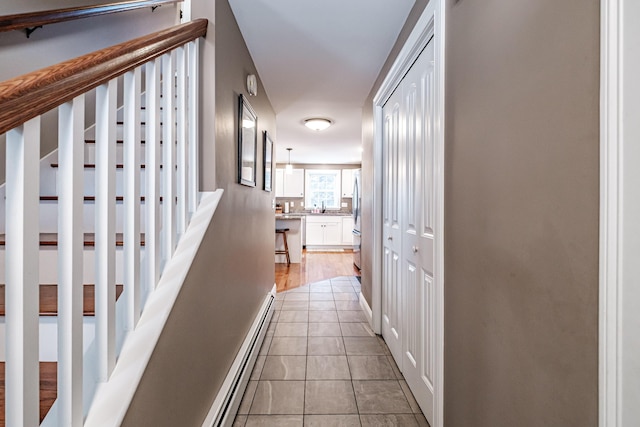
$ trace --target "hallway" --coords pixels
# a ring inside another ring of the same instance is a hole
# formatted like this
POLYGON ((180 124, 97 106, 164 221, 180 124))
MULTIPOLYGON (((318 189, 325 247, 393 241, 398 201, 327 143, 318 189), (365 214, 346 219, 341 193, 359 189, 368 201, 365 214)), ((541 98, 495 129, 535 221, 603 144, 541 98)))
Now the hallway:
POLYGON ((283 263, 275 263, 275 278, 277 293, 296 288, 302 285, 329 279, 340 276, 351 276, 360 275, 360 272, 353 266, 353 252, 349 250, 342 252, 321 252, 309 251, 305 249, 302 254, 301 263, 288 265, 283 263))
POLYGON ((326 280, 318 281, 278 294, 274 315, 233 426, 324 426, 429 426, 395 364, 384 341, 370 330, 358 301, 360 284, 356 276, 341 276, 326 280))

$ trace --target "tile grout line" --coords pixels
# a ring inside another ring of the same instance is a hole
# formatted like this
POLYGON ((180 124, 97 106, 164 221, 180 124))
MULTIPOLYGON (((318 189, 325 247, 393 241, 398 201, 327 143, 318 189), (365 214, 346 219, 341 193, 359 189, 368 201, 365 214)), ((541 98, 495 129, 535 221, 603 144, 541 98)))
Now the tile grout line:
POLYGON ((356 395, 355 388, 351 366, 349 360, 349 356, 347 352, 346 345, 344 338, 344 333, 342 329, 342 322, 339 322, 343 344, 345 351, 345 357, 347 361, 347 365, 349 372, 350 381, 352 388, 353 395, 357 413, 359 425, 362 426, 362 421, 359 407, 356 395))
MULTIPOLYGON (((305 411, 306 406, 307 390, 308 372, 309 352, 309 325, 310 311, 311 313, 310 306, 310 300, 311 296, 309 292, 309 299, 307 307, 307 333, 306 340, 305 365, 305 369, 304 382, 303 393, 302 416, 302 422, 304 427, 304 423, 306 415, 306 409, 305 411)), ((311 288, 308 290, 311 291, 311 288)))

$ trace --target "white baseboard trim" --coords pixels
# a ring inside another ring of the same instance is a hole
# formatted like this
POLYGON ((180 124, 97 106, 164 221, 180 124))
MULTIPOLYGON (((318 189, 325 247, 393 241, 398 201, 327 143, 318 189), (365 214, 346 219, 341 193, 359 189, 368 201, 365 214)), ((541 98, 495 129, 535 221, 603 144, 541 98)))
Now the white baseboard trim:
POLYGON ((233 423, 258 355, 272 316, 275 304, 276 286, 275 284, 266 297, 226 377, 224 382, 201 427, 231 427, 233 423))
POLYGON ((367 321, 372 329, 373 329, 373 319, 372 310, 364 297, 362 293, 360 293, 359 296, 359 302, 361 307, 365 314, 367 321))

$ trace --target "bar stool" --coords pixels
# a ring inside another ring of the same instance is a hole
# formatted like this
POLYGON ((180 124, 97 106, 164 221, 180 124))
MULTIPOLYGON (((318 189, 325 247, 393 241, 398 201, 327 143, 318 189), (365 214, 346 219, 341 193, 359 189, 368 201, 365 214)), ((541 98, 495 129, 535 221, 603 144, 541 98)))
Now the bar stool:
POLYGON ((283 238, 284 248, 284 250, 280 250, 276 249, 275 254, 285 254, 286 256, 287 264, 290 265, 290 259, 287 240, 287 236, 286 232, 288 232, 290 228, 278 228, 274 231, 276 231, 276 244, 277 242, 277 238, 278 234, 281 234, 283 238))

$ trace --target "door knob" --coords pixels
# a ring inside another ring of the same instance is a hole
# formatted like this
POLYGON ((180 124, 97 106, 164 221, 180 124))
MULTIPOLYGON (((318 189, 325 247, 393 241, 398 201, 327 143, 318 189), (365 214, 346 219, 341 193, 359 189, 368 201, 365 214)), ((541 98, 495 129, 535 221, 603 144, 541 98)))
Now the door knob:
POLYGON ((388 239, 390 241, 394 240, 393 239, 392 236, 389 236, 388 239))
POLYGON ((417 253, 419 249, 417 246, 413 246, 412 249, 413 253, 417 253))

